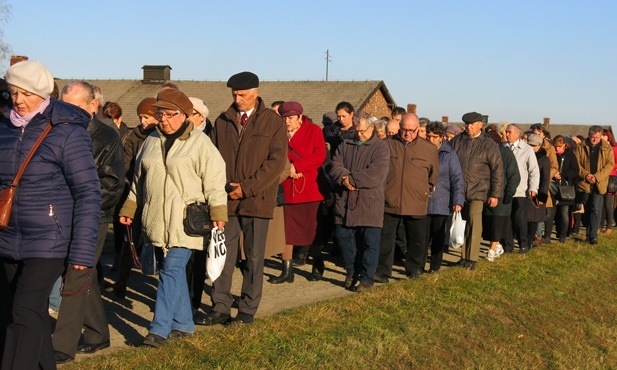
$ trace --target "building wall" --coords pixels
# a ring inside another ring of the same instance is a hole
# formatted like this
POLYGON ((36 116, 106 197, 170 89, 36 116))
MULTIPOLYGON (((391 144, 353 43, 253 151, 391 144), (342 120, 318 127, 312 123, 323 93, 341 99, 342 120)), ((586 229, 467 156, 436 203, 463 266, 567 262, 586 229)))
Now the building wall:
POLYGON ((360 109, 364 111, 375 117, 380 118, 384 116, 390 117, 391 113, 391 110, 387 103, 387 102, 381 90, 377 90, 375 94, 369 99, 368 103, 360 109))

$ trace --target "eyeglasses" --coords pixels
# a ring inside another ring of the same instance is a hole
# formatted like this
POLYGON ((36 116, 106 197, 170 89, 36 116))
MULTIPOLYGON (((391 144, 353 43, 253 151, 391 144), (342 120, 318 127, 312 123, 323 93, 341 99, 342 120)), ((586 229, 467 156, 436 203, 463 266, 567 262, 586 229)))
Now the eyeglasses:
POLYGON ((431 139, 442 138, 440 137, 442 136, 433 134, 429 134, 426 136, 430 139, 431 139))
POLYGON ((164 118, 168 120, 180 114, 181 113, 177 111, 172 114, 170 114, 163 112, 157 112, 155 115, 155 117, 159 120, 161 120, 163 118, 164 118))
POLYGON ((416 133, 418 131, 419 127, 415 128, 417 129, 402 129, 402 128, 400 129, 402 134, 411 133, 416 133))

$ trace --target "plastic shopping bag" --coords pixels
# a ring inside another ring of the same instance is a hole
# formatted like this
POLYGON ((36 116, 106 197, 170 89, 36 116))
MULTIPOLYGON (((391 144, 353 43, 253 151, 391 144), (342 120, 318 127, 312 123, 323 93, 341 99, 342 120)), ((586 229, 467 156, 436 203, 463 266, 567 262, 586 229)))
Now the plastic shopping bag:
POLYGON ((207 261, 206 265, 208 277, 209 277, 213 283, 221 274, 225 265, 227 251, 225 243, 225 236, 223 230, 219 230, 216 226, 211 230, 210 241, 207 250, 207 261))
POLYGON ((450 236, 449 241, 450 245, 453 249, 457 249, 461 247, 465 241, 465 229, 466 221, 464 221, 460 212, 455 212, 452 214, 452 218, 450 230, 450 236))

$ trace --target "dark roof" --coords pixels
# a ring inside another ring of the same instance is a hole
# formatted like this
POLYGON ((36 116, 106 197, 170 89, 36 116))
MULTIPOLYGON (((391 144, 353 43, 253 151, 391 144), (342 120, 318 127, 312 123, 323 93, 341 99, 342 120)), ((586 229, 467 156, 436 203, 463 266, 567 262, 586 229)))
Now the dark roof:
MULTIPOLYGON (((305 115, 311 118, 314 123, 320 124, 323 114, 329 111, 333 111, 338 103, 342 101, 349 101, 358 112, 377 91, 381 91, 388 104, 393 107, 395 103, 383 81, 261 81, 259 88, 259 94, 268 106, 274 101, 278 100, 289 101, 299 101, 303 106, 305 115)), ((106 80, 88 79, 87 81, 100 87, 103 91, 106 101, 114 101, 119 103, 124 111, 123 117, 128 126, 136 126, 138 122, 136 114, 136 108, 140 101, 147 97, 155 97, 161 86, 160 84, 145 84, 138 80, 106 80)), ((175 84, 187 95, 203 99, 209 109, 210 113, 208 118, 213 121, 222 112, 226 111, 232 102, 231 90, 226 87, 226 81, 194 81, 172 80, 168 81, 175 84)), ((70 80, 56 79, 60 90, 70 80)))

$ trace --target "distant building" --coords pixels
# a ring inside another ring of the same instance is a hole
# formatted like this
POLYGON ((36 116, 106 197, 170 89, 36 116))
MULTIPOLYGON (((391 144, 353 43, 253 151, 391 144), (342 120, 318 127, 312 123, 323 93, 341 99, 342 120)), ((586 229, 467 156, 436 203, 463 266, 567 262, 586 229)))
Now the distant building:
MULTIPOLYGON (((305 115, 311 118, 314 123, 321 124, 322 115, 335 109, 336 104, 342 101, 349 101, 357 111, 363 110, 376 117, 390 116, 391 110, 396 106, 395 102, 383 81, 260 81, 259 91, 267 106, 274 101, 278 100, 289 101, 299 101, 303 106, 305 115)), ((211 112, 208 118, 213 122, 220 113, 227 110, 233 100, 225 81, 188 81, 171 79, 171 67, 167 65, 147 65, 142 67, 143 71, 143 80, 109 79, 85 79, 89 82, 99 86, 104 92, 106 100, 118 102, 124 111, 124 120, 129 126, 133 127, 137 125, 136 108, 140 101, 146 97, 154 97, 164 82, 171 82, 177 85, 185 94, 203 99, 211 112)), ((70 79, 55 79, 61 90, 70 79)))

